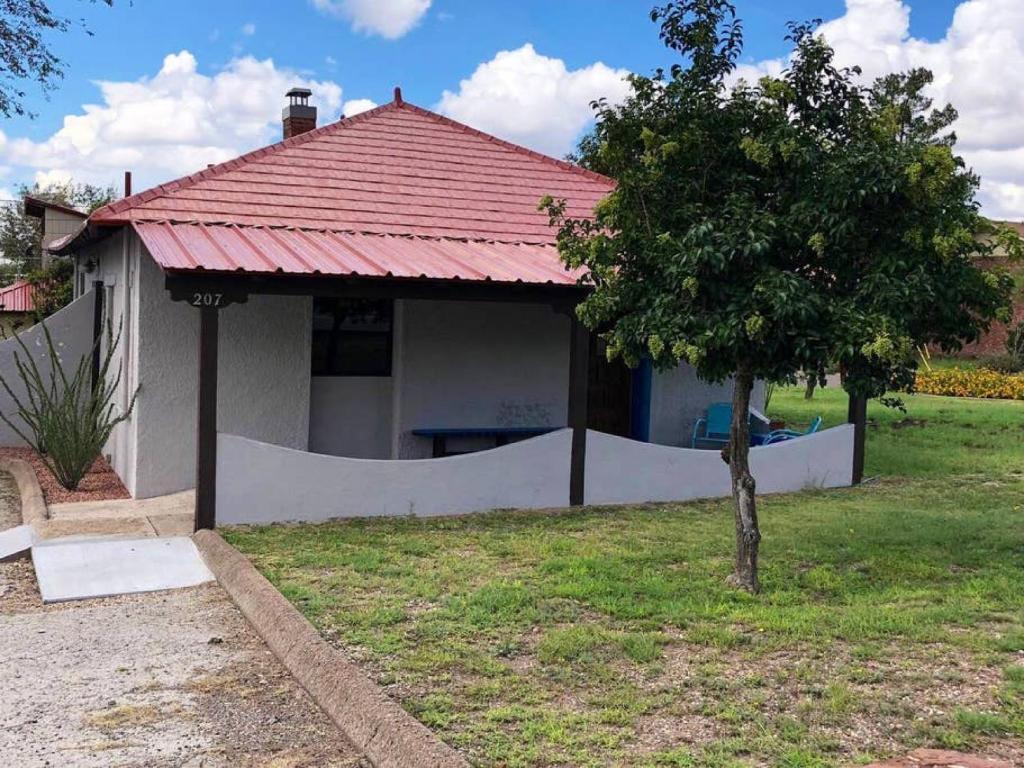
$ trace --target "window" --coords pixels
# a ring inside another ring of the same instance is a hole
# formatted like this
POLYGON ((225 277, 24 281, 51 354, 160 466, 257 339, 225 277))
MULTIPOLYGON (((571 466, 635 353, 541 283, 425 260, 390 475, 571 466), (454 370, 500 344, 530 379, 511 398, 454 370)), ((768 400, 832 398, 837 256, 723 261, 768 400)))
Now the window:
POLYGON ((317 298, 314 302, 312 341, 312 376, 391 376, 393 301, 383 300, 317 298))

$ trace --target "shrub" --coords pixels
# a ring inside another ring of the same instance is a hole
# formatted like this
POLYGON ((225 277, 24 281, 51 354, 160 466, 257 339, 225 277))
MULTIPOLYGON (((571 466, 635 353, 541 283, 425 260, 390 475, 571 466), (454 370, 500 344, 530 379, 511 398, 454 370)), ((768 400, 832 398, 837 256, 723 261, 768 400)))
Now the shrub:
POLYGON ((1020 321, 1008 334, 1006 345, 1008 355, 1019 360, 1024 360, 1024 321, 1020 321))
POLYGON ((107 377, 120 337, 114 338, 109 324, 107 330, 107 350, 102 360, 96 385, 92 384, 91 354, 83 355, 69 376, 57 351, 46 322, 41 325, 52 370, 46 374, 42 374, 20 333, 14 337, 22 352, 14 351, 15 367, 26 391, 20 398, 1 375, 0 384, 13 400, 17 412, 13 417, 0 411, 0 418, 18 435, 37 451, 48 468, 65 489, 75 490, 98 456, 115 426, 130 417, 135 401, 134 394, 127 409, 119 414, 113 399, 121 380, 121 368, 112 382, 107 377))
POLYGON ((978 362, 978 367, 985 368, 1005 374, 1015 374, 1024 372, 1024 356, 1019 356, 1008 354, 1003 355, 996 355, 980 359, 978 362))
POLYGON ((1024 400, 1024 374, 1008 374, 985 368, 969 370, 957 368, 917 372, 915 389, 920 393, 945 396, 1024 400))

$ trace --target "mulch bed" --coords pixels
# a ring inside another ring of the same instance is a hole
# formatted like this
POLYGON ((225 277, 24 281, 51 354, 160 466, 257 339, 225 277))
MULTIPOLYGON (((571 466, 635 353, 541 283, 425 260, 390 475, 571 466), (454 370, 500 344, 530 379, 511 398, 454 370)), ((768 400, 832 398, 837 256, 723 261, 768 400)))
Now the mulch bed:
POLYGON ((35 472, 47 504, 122 499, 130 498, 130 494, 104 458, 98 457, 76 491, 69 491, 61 486, 36 452, 30 448, 0 448, 0 456, 23 459, 31 464, 35 472))

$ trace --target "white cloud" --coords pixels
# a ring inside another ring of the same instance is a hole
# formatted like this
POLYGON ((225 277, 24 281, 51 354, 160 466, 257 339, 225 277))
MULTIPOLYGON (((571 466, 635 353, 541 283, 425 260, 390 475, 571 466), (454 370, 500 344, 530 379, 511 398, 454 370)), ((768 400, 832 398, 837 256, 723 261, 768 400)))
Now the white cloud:
MULTIPOLYGON (((821 32, 836 50, 836 61, 843 66, 860 65, 868 78, 921 66, 933 71, 936 80, 930 91, 938 107, 952 102, 961 115, 955 127, 959 140, 958 149, 983 179, 981 197, 986 215, 998 218, 1024 219, 1024 4, 1017 0, 966 0, 959 4, 943 38, 934 42, 910 36, 911 4, 900 0, 847 0, 844 16, 822 25, 821 32)), ((751 79, 767 72, 778 73, 786 64, 780 59, 744 65, 738 74, 751 79)))
POLYGON ((479 129, 552 155, 561 156, 572 150, 576 140, 593 117, 590 102, 602 96, 618 102, 628 93, 628 85, 624 80, 628 71, 611 68, 599 62, 577 70, 569 70, 563 60, 538 54, 531 43, 518 49, 499 52, 493 59, 479 65, 470 77, 461 81, 458 92, 445 91, 437 107, 444 114, 479 129))
POLYGON ((369 99, 355 99, 344 102, 342 109, 342 114, 347 117, 351 117, 355 115, 377 107, 377 103, 369 99))
POLYGON ((280 112, 285 103, 285 92, 295 85, 312 89, 314 102, 320 109, 321 125, 329 115, 336 115, 342 102, 342 88, 334 82, 309 80, 290 70, 278 68, 271 59, 259 60, 249 56, 233 60, 213 76, 200 73, 194 56, 185 50, 166 56, 158 74, 135 81, 98 82, 102 103, 83 105, 79 113, 65 116, 62 127, 44 141, 0 135, 0 163, 13 167, 16 174, 42 182, 73 179, 103 184, 116 181, 124 170, 133 170, 137 190, 196 171, 208 164, 223 161, 280 138, 280 112))
POLYGON ((256 25, 252 22, 248 22, 241 27, 241 33, 246 36, 253 36, 256 32, 256 25))
POLYGON ((420 22, 430 8, 432 0, 312 0, 314 7, 323 12, 349 21, 354 31, 378 35, 388 39, 396 39, 402 37, 420 22))

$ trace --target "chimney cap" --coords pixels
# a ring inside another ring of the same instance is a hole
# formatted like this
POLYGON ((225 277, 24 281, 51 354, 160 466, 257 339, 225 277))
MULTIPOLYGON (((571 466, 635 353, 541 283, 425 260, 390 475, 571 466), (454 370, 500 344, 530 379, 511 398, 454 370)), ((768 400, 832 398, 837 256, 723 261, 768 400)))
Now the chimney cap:
POLYGON ((292 104, 306 104, 312 93, 311 89, 299 87, 294 87, 287 92, 285 96, 290 99, 292 104))

